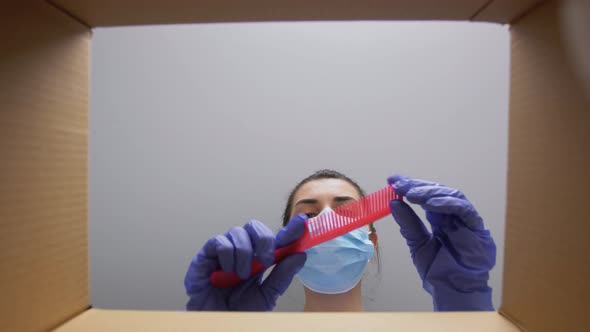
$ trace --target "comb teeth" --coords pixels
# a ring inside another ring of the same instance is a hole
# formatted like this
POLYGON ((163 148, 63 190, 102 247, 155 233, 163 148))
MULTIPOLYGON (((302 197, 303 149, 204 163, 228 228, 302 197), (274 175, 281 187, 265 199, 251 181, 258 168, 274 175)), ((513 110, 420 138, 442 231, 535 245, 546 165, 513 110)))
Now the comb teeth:
POLYGON ((351 223, 353 220, 347 220, 342 216, 334 212, 331 212, 315 218, 310 219, 308 223, 308 227, 309 231, 311 237, 319 236, 333 231, 351 223))
POLYGON ((388 213, 389 209, 389 201, 397 197, 390 186, 387 187, 363 197, 356 201, 344 204, 333 211, 308 220, 307 225, 310 237, 313 238, 328 236, 332 233, 341 233, 343 234, 352 230, 363 226, 382 217, 388 213))

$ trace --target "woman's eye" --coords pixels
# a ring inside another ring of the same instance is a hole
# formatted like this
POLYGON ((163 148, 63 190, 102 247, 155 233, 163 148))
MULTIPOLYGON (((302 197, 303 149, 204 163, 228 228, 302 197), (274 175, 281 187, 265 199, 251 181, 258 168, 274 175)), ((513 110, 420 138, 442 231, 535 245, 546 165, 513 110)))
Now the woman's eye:
POLYGON ((318 214, 314 213, 306 213, 306 215, 308 218, 312 218, 316 216, 318 214))

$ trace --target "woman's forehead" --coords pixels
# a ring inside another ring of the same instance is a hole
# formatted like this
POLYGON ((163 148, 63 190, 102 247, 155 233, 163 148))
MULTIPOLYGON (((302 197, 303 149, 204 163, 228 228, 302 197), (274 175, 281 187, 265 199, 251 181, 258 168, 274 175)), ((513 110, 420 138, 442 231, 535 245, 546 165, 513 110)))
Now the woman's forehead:
POLYGON ((311 198, 318 199, 326 199, 338 196, 349 196, 358 199, 360 196, 357 190, 353 185, 346 181, 341 179, 319 179, 317 180, 313 180, 301 186, 294 197, 294 203, 301 199, 311 198))

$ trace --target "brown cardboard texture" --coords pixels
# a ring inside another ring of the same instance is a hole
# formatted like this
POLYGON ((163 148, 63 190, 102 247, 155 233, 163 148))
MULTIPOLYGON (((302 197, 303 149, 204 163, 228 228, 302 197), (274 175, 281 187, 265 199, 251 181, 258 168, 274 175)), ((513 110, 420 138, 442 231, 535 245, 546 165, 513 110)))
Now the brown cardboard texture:
POLYGON ((265 21, 351 20, 470 20, 500 22, 508 22, 541 0, 498 0, 494 1, 484 0, 395 0, 347 1, 337 0, 284 0, 280 1, 264 0, 245 1, 235 0, 203 0, 197 1, 175 0, 164 1, 160 0, 88 0, 84 1, 74 0, 50 0, 57 6, 64 9, 74 17, 92 27, 130 25, 185 23, 265 21))
POLYGON ((558 20, 559 3, 555 1, 521 0, 419 0, 325 1, 216 0, 189 1, 179 0, 86 0, 13 0, 4 2, 0 14, 0 253, 0 331, 42 331, 59 327, 60 331, 152 331, 197 329, 218 330, 270 330, 279 324, 286 330, 315 329, 345 331, 365 327, 371 330, 454 331, 588 331, 590 327, 585 316, 590 300, 589 242, 590 227, 583 200, 590 181, 590 107, 575 79, 561 42, 558 20), (503 299, 498 312, 476 313, 366 313, 362 314, 242 313, 203 313, 128 311, 89 309, 87 221, 87 161, 90 27, 135 24, 302 20, 406 20, 410 19, 487 21, 512 24, 508 189, 503 299))
POLYGON ((281 332, 320 331, 367 331, 474 331, 483 332, 506 331, 517 332, 518 328, 501 316, 494 312, 452 313, 325 313, 312 314, 308 313, 253 313, 195 312, 188 313, 180 312, 163 312, 108 310, 91 309, 57 330, 57 332, 64 332, 83 331, 87 332, 118 331, 177 331, 195 329, 209 331, 242 331, 246 330, 259 331, 270 331, 279 327, 281 332))
POLYGON ((24 1, 8 7, 3 3, 0 13, 0 169, 0 331, 37 331, 55 327, 89 307, 87 234, 87 149, 90 33, 88 29, 43 1, 24 1))
POLYGON ((585 324, 586 332, 590 330, 587 316, 590 308, 590 267, 589 248, 590 224, 585 206, 586 193, 590 185, 590 106, 576 79, 560 41, 557 6, 551 3, 537 8, 513 25, 511 31, 511 64, 509 130, 509 152, 507 214, 503 287, 503 301, 500 311, 517 323, 532 331, 580 331, 585 324))

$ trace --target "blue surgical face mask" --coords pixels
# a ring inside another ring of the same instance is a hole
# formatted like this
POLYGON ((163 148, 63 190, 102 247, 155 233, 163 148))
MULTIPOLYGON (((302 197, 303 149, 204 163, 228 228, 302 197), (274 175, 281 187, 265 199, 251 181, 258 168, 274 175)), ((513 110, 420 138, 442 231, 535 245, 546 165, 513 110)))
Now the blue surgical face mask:
MULTIPOLYGON (((317 293, 329 294, 338 294, 347 292, 356 286, 360 281, 368 261, 372 258, 374 251, 373 243, 368 239, 368 230, 361 228, 329 241, 323 243, 306 250, 307 258, 306 263, 297 275, 302 284, 306 287, 317 293)), ((327 206, 318 216, 333 211, 327 206)))

